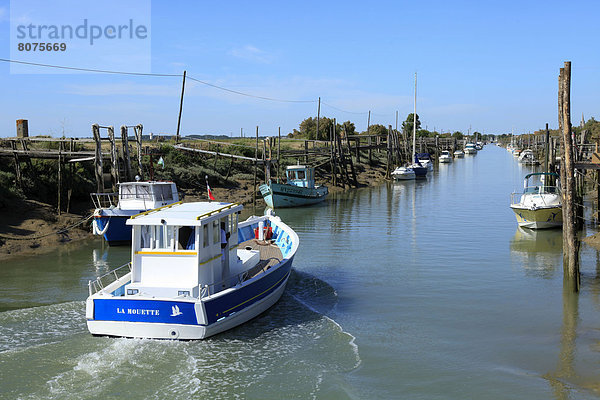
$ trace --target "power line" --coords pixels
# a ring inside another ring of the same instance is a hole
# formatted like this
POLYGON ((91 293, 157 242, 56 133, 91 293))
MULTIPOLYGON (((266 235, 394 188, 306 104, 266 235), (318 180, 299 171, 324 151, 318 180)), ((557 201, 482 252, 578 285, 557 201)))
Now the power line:
POLYGON ((191 78, 188 74, 187 78, 202 84, 232 93, 244 96, 260 99, 271 101, 281 102, 296 103, 316 103, 316 100, 292 100, 278 99, 260 96, 250 94, 233 90, 212 84, 192 77, 191 78))
POLYGON ((36 66, 51 68, 70 70, 80 71, 87 72, 104 73, 111 74, 128 75, 149 76, 174 77, 178 77, 182 74, 163 74, 149 73, 133 72, 119 71, 107 70, 95 69, 83 68, 64 66, 45 64, 28 62, 15 60, 6 59, 0 58, 0 61, 4 62, 36 66))
MULTIPOLYGON (((182 77, 182 74, 173 74, 151 73, 121 71, 98 69, 74 67, 48 64, 37 63, 0 58, 0 61, 10 63, 34 66, 59 69, 77 71, 120 75, 141 76, 174 77, 182 77)), ((204 85, 235 94, 253 98, 276 102, 297 103, 316 103, 316 100, 296 100, 280 99, 250 94, 230 89, 197 79, 187 75, 186 78, 204 85)), ((345 110, 324 102, 320 102, 324 105, 341 112, 358 115, 367 115, 369 112, 357 112, 345 110)), ((371 113, 374 116, 388 116, 386 115, 371 113)))
POLYGON ((338 111, 350 114, 362 115, 366 115, 368 114, 368 110, 367 112, 357 112, 349 111, 341 109, 329 104, 322 101, 321 100, 321 104, 325 105, 329 107, 338 111))

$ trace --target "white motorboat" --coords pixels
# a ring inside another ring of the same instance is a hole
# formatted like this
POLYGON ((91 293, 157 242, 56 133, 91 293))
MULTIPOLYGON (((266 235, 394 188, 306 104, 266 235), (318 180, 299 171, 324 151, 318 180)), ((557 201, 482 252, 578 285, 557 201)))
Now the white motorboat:
POLYGON ((511 208, 515 214, 519 226, 527 228, 536 229, 558 227, 562 227, 562 207, 559 177, 556 173, 533 173, 527 175, 524 180, 524 189, 522 193, 511 193, 511 208))
POLYGON ((251 218, 238 224, 238 217, 243 207, 237 203, 200 202, 171 205, 137 215, 126 221, 132 228, 131 261, 89 283, 89 296, 86 302, 86 316, 88 329, 93 335, 169 339, 202 339, 235 327, 259 315, 278 301, 285 288, 299 243, 298 235, 278 217, 271 214, 251 218))
POLYGON ((464 154, 465 155, 463 151, 461 150, 457 150, 453 152, 454 159, 455 158, 464 158, 464 154))
POLYGON ((451 163, 453 160, 453 158, 449 151, 442 151, 439 157, 439 162, 442 163, 451 163))
POLYGON ((392 178, 395 180, 413 180, 417 177, 413 169, 409 167, 397 167, 391 174, 392 178))
POLYGON ((520 154, 518 160, 519 163, 526 165, 538 165, 539 163, 534 153, 531 149, 524 149, 520 154))
POLYGON ((477 154, 477 150, 475 144, 471 143, 467 143, 465 146, 464 151, 465 154, 477 154))

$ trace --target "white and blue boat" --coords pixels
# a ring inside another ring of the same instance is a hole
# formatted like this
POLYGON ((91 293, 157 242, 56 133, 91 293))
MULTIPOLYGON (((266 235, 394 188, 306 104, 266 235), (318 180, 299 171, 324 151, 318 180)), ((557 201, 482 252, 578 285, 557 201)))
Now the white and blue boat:
POLYGON ((315 185, 314 168, 301 165, 295 165, 293 166, 288 166, 286 170, 287 183, 278 183, 270 181, 266 184, 261 185, 259 189, 267 205, 272 208, 293 207, 314 204, 323 201, 326 197, 328 193, 328 187, 315 185))
POLYGON ((123 337, 170 339, 202 339, 235 327, 257 316, 268 309, 278 301, 285 289, 299 243, 298 235, 278 217, 271 214, 237 222, 243 206, 233 203, 202 202, 171 205, 134 216, 126 222, 132 229, 131 262, 89 283, 89 296, 86 302, 87 327, 92 334, 123 337))
POLYGON ((149 181, 144 182, 139 181, 118 184, 118 194, 112 193, 92 193, 91 195, 95 208, 93 216, 92 227, 93 234, 103 236, 109 245, 128 244, 131 240, 131 226, 126 225, 126 221, 132 216, 145 211, 179 202, 179 196, 175 183, 171 182, 149 181))

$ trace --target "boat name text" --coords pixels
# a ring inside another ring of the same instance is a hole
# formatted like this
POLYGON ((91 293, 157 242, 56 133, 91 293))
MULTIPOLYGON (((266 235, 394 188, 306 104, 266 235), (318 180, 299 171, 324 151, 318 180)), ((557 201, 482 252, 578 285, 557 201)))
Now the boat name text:
POLYGON ((128 308, 126 309, 117 307, 116 311, 118 315, 119 314, 141 315, 158 316, 159 316, 159 310, 151 309, 134 309, 128 308))

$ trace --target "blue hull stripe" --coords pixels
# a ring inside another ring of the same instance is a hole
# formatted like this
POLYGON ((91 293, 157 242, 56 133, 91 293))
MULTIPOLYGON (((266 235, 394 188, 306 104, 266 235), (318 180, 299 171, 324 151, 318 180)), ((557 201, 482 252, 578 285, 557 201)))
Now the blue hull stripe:
POLYGON ((198 323, 195 312, 194 303, 184 302, 153 300, 105 299, 94 299, 94 320, 138 322, 161 323, 192 325, 197 325, 198 323))
POLYGON ((293 257, 274 271, 253 283, 241 288, 230 294, 206 301, 205 306, 206 314, 209 325, 223 318, 240 311, 260 301, 278 289, 281 285, 285 283, 291 269, 293 257))

